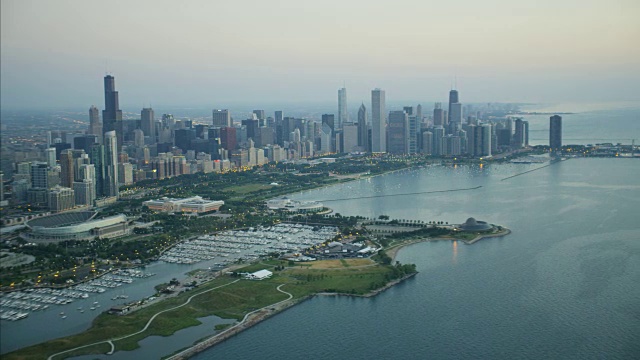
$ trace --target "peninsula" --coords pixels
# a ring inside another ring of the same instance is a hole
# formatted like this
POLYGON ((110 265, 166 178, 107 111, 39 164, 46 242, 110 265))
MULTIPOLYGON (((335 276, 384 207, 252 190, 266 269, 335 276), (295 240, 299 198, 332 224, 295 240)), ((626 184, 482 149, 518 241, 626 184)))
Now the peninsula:
MULTIPOLYGON (((151 335, 170 336, 180 329, 200 324, 198 318, 214 315, 235 321, 225 328, 219 328, 217 333, 193 346, 176 354, 172 358, 185 358, 216 344, 287 308, 316 295, 340 295, 366 297, 373 296, 402 281, 417 274, 416 265, 394 262, 395 255, 401 247, 420 241, 451 240, 459 239, 470 245, 482 238, 509 234, 509 230, 500 226, 492 225, 471 218, 464 223, 457 225, 421 223, 403 220, 390 220, 383 215, 383 219, 360 219, 357 227, 368 235, 370 246, 380 246, 371 258, 363 257, 341 258, 300 262, 269 256, 249 265, 235 265, 223 271, 201 270, 195 282, 181 287, 178 294, 139 308, 132 306, 130 312, 120 315, 104 313, 96 318, 91 328, 80 334, 53 340, 6 354, 6 359, 61 359, 73 356, 135 350, 139 346, 138 342, 151 335), (268 275, 258 280, 251 280, 257 271, 268 275)), ((326 221, 341 221, 339 214, 325 217, 326 221)))

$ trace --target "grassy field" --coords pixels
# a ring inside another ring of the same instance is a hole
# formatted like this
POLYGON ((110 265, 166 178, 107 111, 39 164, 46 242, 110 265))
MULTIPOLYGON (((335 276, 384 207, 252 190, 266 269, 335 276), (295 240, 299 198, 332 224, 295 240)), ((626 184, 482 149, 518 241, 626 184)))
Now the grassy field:
MULTIPOLYGON (((357 294, 365 294, 374 288, 380 287, 387 283, 392 271, 386 266, 359 266, 367 259, 349 259, 347 268, 339 259, 335 261, 341 266, 335 268, 327 267, 334 262, 322 264, 320 268, 296 267, 275 272, 273 278, 260 281, 242 280, 196 297, 186 306, 159 315, 145 332, 130 338, 114 341, 117 350, 132 350, 139 347, 138 342, 145 337, 153 335, 169 336, 180 329, 201 324, 196 318, 213 315, 224 318, 240 320, 247 312, 287 299, 287 295, 276 290, 277 285, 284 284, 283 290, 292 293, 296 299, 320 292, 335 292, 357 294)), ((91 328, 83 333, 50 341, 3 355, 3 360, 18 359, 43 359, 52 354, 79 346, 105 340, 117 338, 140 331, 151 317, 158 312, 184 303, 188 297, 221 285, 228 284, 238 278, 224 276, 198 288, 123 316, 101 314, 95 319, 91 328)), ((56 357, 57 359, 84 354, 97 354, 107 352, 110 348, 108 344, 100 344, 56 357)), ((255 264, 239 270, 241 272, 250 272, 283 263, 276 261, 263 264, 255 264)))
POLYGON ((349 267, 355 267, 371 265, 375 264, 375 262, 367 258, 357 258, 355 259, 351 259, 329 260, 313 261, 307 263, 311 269, 331 269, 349 267))
POLYGON ((226 190, 228 191, 232 191, 238 194, 242 194, 243 195, 256 191, 260 190, 269 189, 273 187, 273 185, 257 184, 246 184, 248 185, 243 185, 230 187, 226 190))

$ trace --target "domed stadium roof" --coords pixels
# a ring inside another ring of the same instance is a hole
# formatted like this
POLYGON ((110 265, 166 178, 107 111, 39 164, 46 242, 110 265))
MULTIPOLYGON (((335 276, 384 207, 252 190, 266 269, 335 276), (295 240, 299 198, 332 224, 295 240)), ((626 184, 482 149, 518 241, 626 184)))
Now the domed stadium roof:
POLYGON ((472 217, 469 217, 464 224, 459 225, 459 228, 464 231, 488 231, 494 228, 493 227, 493 226, 483 221, 479 221, 472 217))
POLYGON ((31 228, 35 227, 39 227, 52 228, 63 227, 83 223, 93 218, 97 213, 93 211, 82 211, 78 212, 69 212, 61 213, 39 218, 34 219, 27 221, 27 226, 31 228))
POLYGON ((88 240, 97 237, 113 237, 128 234, 128 230, 127 217, 123 214, 116 215, 99 219, 94 219, 98 212, 86 211, 79 212, 67 212, 30 220, 25 225, 31 230, 20 235, 25 239, 30 241, 41 242, 59 241, 70 240, 88 240))

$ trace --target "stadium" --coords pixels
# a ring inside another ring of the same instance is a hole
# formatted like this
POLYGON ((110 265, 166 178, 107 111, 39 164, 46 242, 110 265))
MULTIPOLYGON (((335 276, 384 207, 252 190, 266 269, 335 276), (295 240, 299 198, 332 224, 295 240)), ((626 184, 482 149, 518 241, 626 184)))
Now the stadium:
POLYGON ((99 219, 93 219, 98 213, 93 211, 81 211, 79 212, 67 212, 34 219, 27 221, 26 225, 29 230, 21 235, 25 240, 38 243, 66 241, 69 240, 91 240, 96 237, 105 238, 113 238, 129 234, 130 232, 126 216, 122 214, 99 219))

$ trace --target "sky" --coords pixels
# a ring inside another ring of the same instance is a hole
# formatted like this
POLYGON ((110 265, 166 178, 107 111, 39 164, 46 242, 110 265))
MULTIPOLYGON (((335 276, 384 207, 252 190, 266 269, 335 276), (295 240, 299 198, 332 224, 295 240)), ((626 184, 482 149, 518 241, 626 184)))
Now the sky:
POLYGON ((337 102, 337 90, 344 85, 348 91, 349 104, 369 103, 372 88, 385 88, 388 101, 445 101, 453 85, 460 91, 460 102, 531 102, 536 103, 640 101, 640 0, 468 0, 446 1, 402 0, 245 1, 83 0, 0 0, 0 105, 4 108, 52 108, 104 106, 102 79, 107 72, 115 76, 121 107, 164 106, 207 106, 220 109, 231 103, 256 103, 337 102))

